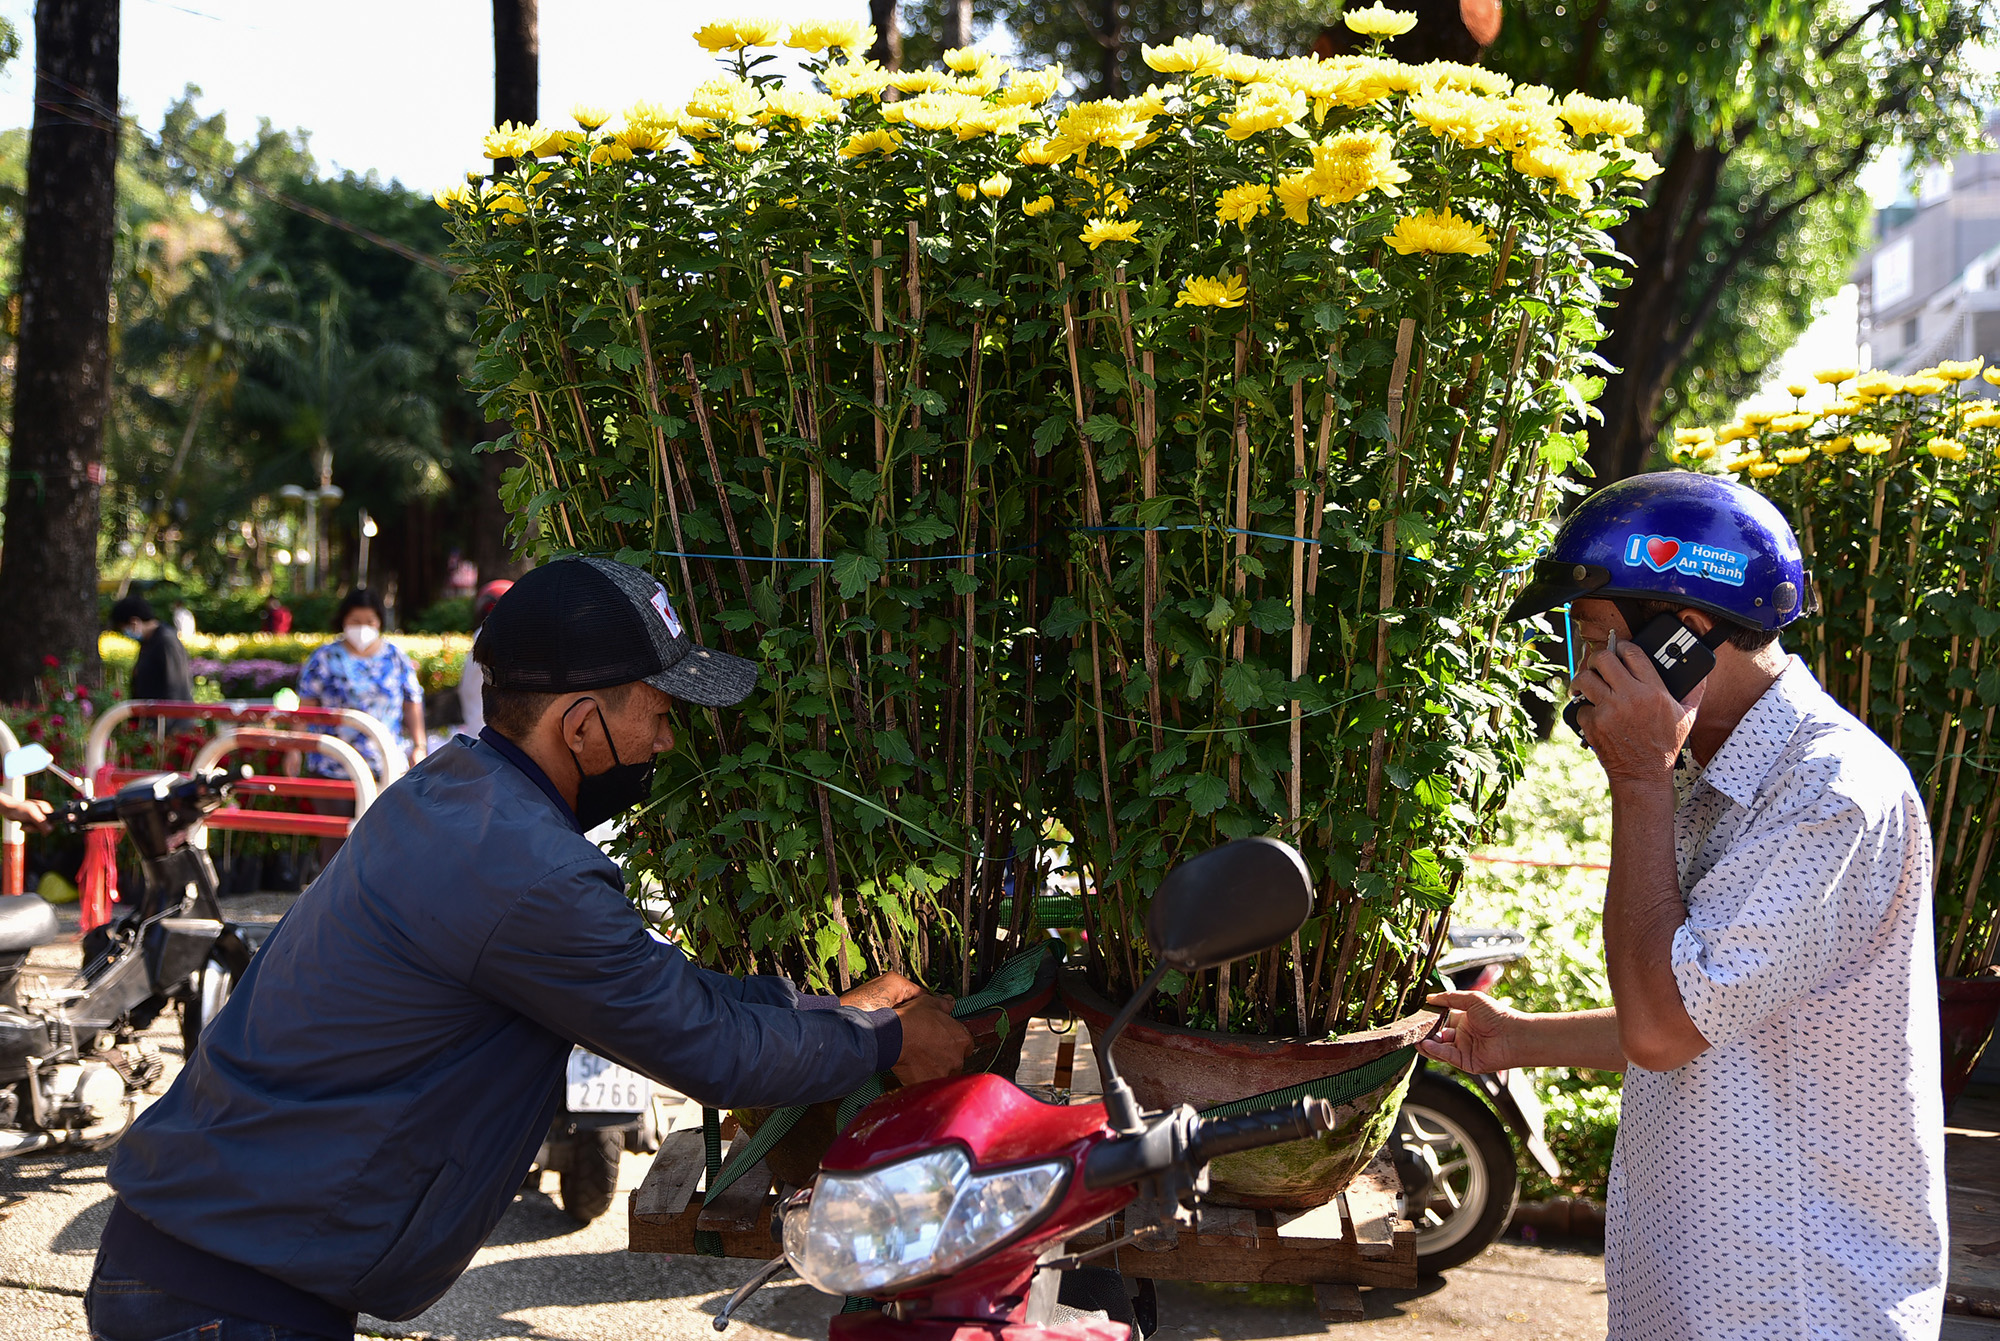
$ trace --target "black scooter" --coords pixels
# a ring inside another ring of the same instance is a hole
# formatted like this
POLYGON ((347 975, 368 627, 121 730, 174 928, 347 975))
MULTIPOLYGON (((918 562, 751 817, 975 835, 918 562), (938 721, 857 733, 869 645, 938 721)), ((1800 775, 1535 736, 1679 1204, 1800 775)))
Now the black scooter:
MULTIPOLYGON (((144 887, 87 946, 84 969, 63 986, 23 976, 29 951, 60 939, 61 928, 50 905, 34 894, 0 898, 0 1159, 65 1144, 105 1145, 122 1133, 133 1115, 133 1097, 161 1078, 163 1062, 140 1037, 170 1002, 181 1005, 183 1038, 190 1056, 208 1008, 220 1009, 214 985, 238 980, 268 927, 225 922, 216 898, 217 876, 205 852, 186 843, 187 834, 207 813, 224 805, 248 770, 216 770, 190 775, 162 774, 133 781, 112 797, 75 800, 56 813, 56 822, 71 830, 120 823, 135 842, 143 862, 144 887)), ((7 777, 25 776, 53 766, 46 749, 31 745, 6 756, 7 777)))

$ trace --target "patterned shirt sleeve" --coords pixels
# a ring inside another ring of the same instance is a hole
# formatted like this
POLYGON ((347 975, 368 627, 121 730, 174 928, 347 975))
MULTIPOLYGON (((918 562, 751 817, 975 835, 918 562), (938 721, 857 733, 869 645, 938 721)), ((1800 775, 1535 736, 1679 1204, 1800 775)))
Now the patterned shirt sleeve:
POLYGON ((1853 800, 1828 790, 1813 803, 1735 845, 1689 893, 1690 918, 1677 930, 1672 947, 1673 968, 1689 1017, 1712 1047, 1726 1046, 1763 1021, 1800 1002, 1826 981, 1844 960, 1867 945, 1883 910, 1872 899, 1877 868, 1900 869, 1904 836, 1878 821, 1874 823, 1853 800))
POLYGON ((412 658, 403 649, 392 644, 392 649, 398 661, 398 668, 400 675, 400 696, 403 702, 411 702, 421 705, 425 699, 420 676, 412 658))
POLYGON ((314 650, 308 657, 300 673, 296 690, 302 698, 313 698, 325 704, 330 685, 328 663, 329 644, 314 650))

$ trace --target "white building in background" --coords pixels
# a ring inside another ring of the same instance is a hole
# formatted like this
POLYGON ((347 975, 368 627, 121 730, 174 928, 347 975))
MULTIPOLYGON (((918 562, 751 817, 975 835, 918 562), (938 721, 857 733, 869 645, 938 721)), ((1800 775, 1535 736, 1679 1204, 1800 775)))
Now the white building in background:
MULTIPOLYGON (((2000 113, 1986 125, 1987 150, 1960 154, 1952 163, 1923 171, 1915 203, 1900 203, 1876 211, 1876 245, 1861 258, 1852 277, 1859 290, 1858 337, 1865 365, 1905 374, 1945 359, 1960 360, 1982 356, 2000 363, 2000 113)), ((1968 387, 1990 394, 1984 383, 1969 383, 1968 387)))

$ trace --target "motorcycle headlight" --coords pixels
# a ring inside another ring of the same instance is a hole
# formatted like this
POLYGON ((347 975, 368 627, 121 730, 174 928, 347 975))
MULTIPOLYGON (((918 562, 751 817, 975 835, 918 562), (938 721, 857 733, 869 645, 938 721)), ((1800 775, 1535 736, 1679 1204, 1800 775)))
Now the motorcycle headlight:
POLYGON ((784 1253, 802 1280, 831 1294, 867 1295, 948 1271, 988 1251, 1032 1224, 1060 1194, 1067 1180, 1068 1164, 1058 1160, 975 1175, 963 1151, 949 1148, 856 1174, 822 1173, 816 1181, 810 1205, 784 1217, 784 1253))

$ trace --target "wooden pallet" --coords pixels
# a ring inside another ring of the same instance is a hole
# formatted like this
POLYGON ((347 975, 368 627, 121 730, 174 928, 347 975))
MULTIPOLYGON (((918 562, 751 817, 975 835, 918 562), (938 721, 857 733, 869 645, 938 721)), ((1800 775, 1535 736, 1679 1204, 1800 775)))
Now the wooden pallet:
MULTIPOLYGON (((1417 1282, 1414 1229, 1396 1216, 1398 1182, 1388 1158, 1380 1154, 1335 1201, 1307 1212, 1257 1211, 1219 1207, 1201 1207, 1193 1233, 1182 1231, 1175 1246, 1145 1251, 1135 1246, 1119 1251, 1118 1266, 1132 1278, 1237 1283, 1289 1283, 1315 1286, 1323 1318, 1338 1319, 1361 1316, 1356 1285, 1414 1288, 1417 1282)), ((770 1260, 780 1251, 771 1233, 771 1214, 777 1200, 768 1170, 761 1162, 735 1181, 711 1207, 696 1201, 705 1173, 700 1130, 681 1130, 667 1137, 630 1205, 628 1249, 639 1253, 693 1254, 698 1229, 718 1233, 726 1257, 770 1260)), ((1124 1236, 1123 1219, 1116 1219, 1068 1242, 1068 1251, 1082 1252, 1124 1236)))

